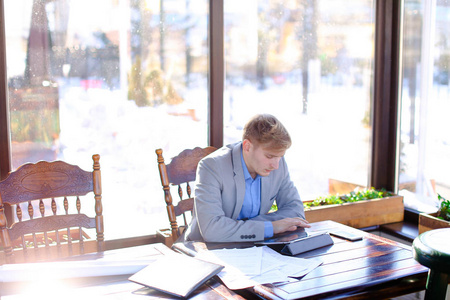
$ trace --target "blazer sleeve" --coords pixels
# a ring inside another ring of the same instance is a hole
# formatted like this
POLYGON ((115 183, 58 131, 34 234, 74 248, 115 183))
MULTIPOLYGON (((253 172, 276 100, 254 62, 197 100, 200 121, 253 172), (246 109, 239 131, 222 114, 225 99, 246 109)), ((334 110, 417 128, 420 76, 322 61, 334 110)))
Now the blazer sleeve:
POLYGON ((297 189, 291 180, 286 162, 283 157, 281 161, 277 174, 279 177, 272 179, 270 183, 271 187, 270 192, 270 196, 274 195, 272 202, 265 206, 266 207, 265 211, 261 211, 260 215, 251 220, 266 221, 273 221, 285 218, 291 218, 298 217, 305 219, 304 207, 297 189), (272 205, 274 199, 276 203, 278 210, 272 213, 268 213, 272 205))
POLYGON ((205 242, 231 242, 256 241, 264 239, 264 221, 249 220, 245 221, 232 219, 232 215, 236 207, 236 187, 234 183, 234 173, 231 165, 229 161, 223 161, 223 158, 210 157, 200 161, 197 171, 197 179, 194 202, 196 216, 200 233, 205 242))

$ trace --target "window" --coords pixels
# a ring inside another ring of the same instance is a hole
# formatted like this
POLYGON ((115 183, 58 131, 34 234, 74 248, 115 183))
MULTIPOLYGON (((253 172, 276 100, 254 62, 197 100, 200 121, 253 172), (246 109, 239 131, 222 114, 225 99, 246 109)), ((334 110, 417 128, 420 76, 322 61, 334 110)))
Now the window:
POLYGON ((327 195, 329 191, 345 193, 357 186, 367 187, 370 161, 371 135, 371 83, 373 79, 374 27, 374 1, 339 1, 333 0, 311 1, 246 1, 230 0, 225 2, 225 55, 226 77, 224 99, 224 144, 240 140, 243 126, 252 115, 263 112, 274 114, 285 124, 293 139, 293 144, 286 155, 292 179, 296 183, 303 200, 310 200, 320 195, 327 195))
MULTIPOLYGON (((424 5, 426 1, 405 1, 401 127, 396 128, 396 122, 378 117, 398 103, 391 90, 398 84, 396 64, 390 64, 396 57, 397 46, 389 39, 397 34, 389 22, 400 23, 396 12, 402 1, 342 0, 245 0, 129 0, 63 0, 53 1, 31 0, 0 0, 5 9, 5 17, 0 22, 0 29, 5 33, 7 42, 1 40, 0 56, 6 51, 11 142, 5 135, 4 94, 0 94, 0 140, 0 165, 3 175, 9 160, 3 148, 11 143, 13 170, 24 162, 56 158, 91 169, 91 155, 98 152, 101 156, 106 238, 151 234, 158 228, 168 226, 154 150, 162 147, 167 161, 182 149, 208 145, 208 135, 216 146, 233 142, 240 140, 242 127, 249 117, 257 113, 267 112, 275 114, 289 128, 294 144, 286 155, 292 176, 304 201, 328 193, 334 181, 348 186, 394 186, 398 179, 393 170, 397 162, 383 153, 394 153, 397 128, 401 134, 399 183, 407 206, 418 207, 415 183, 422 168, 426 184, 448 198, 448 176, 446 171, 447 131, 445 98, 448 92, 448 66, 445 33, 449 5, 444 1, 438 0, 433 14, 424 5), (426 94, 429 100, 424 101, 420 67, 426 57, 431 58, 433 84, 426 94), (223 28, 225 79, 221 81, 222 45, 210 41, 221 34, 223 28), (121 232, 120 226, 125 221, 136 229, 134 233, 121 232), (425 119, 422 104, 426 102, 429 108, 425 119), (421 45, 434 45, 426 53, 421 45), (210 39, 207 31, 216 30, 210 39), (411 114, 414 99, 415 114, 411 114)), ((0 85, 6 71, 0 59, 0 85)), ((423 204, 436 198, 431 195, 423 204)))
POLYGON ((450 8, 448 1, 411 1, 405 1, 404 16, 403 61, 401 128, 399 193, 403 195, 405 200, 405 206, 419 211, 430 212, 436 212, 437 193, 448 199, 450 195, 450 173, 448 169, 450 165, 450 137, 448 133, 450 129, 449 115, 450 111, 450 83, 449 79, 450 61, 450 40, 448 35, 450 8))
POLYGON ((92 170, 92 154, 97 153, 101 155, 105 233, 107 239, 133 235, 151 234, 168 223, 158 171, 155 149, 163 148, 166 160, 186 148, 207 145, 207 113, 208 45, 207 38, 208 2, 204 0, 119 1, 115 0, 88 1, 81 0, 48 1, 34 0, 5 1, 6 50, 10 111, 12 157, 13 170, 25 162, 59 159, 78 165, 87 170, 92 170), (124 224, 134 229, 134 233, 120 231, 124 224))

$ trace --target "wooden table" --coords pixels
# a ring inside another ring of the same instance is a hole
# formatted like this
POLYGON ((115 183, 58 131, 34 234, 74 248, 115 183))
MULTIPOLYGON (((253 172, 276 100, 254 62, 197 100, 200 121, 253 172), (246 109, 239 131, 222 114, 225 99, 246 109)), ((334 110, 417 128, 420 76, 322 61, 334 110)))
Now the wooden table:
MULTIPOLYGON (((57 278, 53 275, 40 272, 32 275, 33 280, 0 282, 0 300, 32 299, 75 299, 79 300, 106 299, 178 299, 168 295, 129 281, 127 271, 134 272, 139 264, 154 260, 172 250, 162 244, 152 244, 143 246, 133 247, 77 256, 63 261, 46 263, 43 265, 49 269, 58 269, 58 264, 66 266, 68 262, 74 261, 88 267, 74 267, 91 275, 82 275, 71 278, 57 278), (113 261, 118 263, 118 268, 108 263, 104 268, 109 270, 99 270, 99 260, 113 261), (92 272, 100 274, 93 276, 92 272), (101 274, 103 271, 110 274, 101 274), (114 274, 115 269, 119 270, 114 274)), ((190 298, 201 299, 243 299, 242 297, 229 290, 214 277, 193 293, 190 298)), ((32 264, 24 265, 24 272, 34 272, 32 264)), ((74 270, 65 270, 70 273, 74 270)))
MULTIPOLYGON (((339 238, 333 237, 334 245, 307 252, 296 256, 303 258, 318 258, 324 262, 297 282, 276 285, 272 284, 261 285, 253 288, 252 292, 260 297, 268 299, 378 299, 389 298, 424 290, 427 276, 428 269, 416 262, 413 257, 411 247, 331 221, 316 222, 306 231, 313 232, 332 231, 338 229, 348 230, 363 235, 363 240, 352 242, 339 238)), ((251 246, 246 243, 237 245, 193 243, 184 243, 184 247, 191 250, 198 251, 210 249, 251 246)))

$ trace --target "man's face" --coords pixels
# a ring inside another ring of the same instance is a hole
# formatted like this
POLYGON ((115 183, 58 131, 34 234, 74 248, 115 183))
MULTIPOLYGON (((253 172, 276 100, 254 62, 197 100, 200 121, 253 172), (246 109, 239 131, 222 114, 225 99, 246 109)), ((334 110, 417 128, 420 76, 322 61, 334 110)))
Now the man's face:
POLYGON ((286 150, 276 150, 265 147, 256 143, 253 143, 248 140, 243 140, 243 150, 244 160, 250 173, 253 178, 255 178, 257 174, 264 177, 269 175, 272 170, 278 169, 280 160, 285 154, 286 150))

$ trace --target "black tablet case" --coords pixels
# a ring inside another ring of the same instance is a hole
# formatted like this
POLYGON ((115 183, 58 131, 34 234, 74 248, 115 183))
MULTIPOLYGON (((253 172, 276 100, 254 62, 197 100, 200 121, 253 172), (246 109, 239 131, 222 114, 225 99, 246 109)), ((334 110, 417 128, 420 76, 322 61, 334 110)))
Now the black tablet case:
POLYGON ((331 237, 328 233, 323 233, 321 234, 309 236, 305 238, 287 244, 282 248, 281 253, 291 255, 295 255, 312 250, 334 244, 334 243, 331 237))

